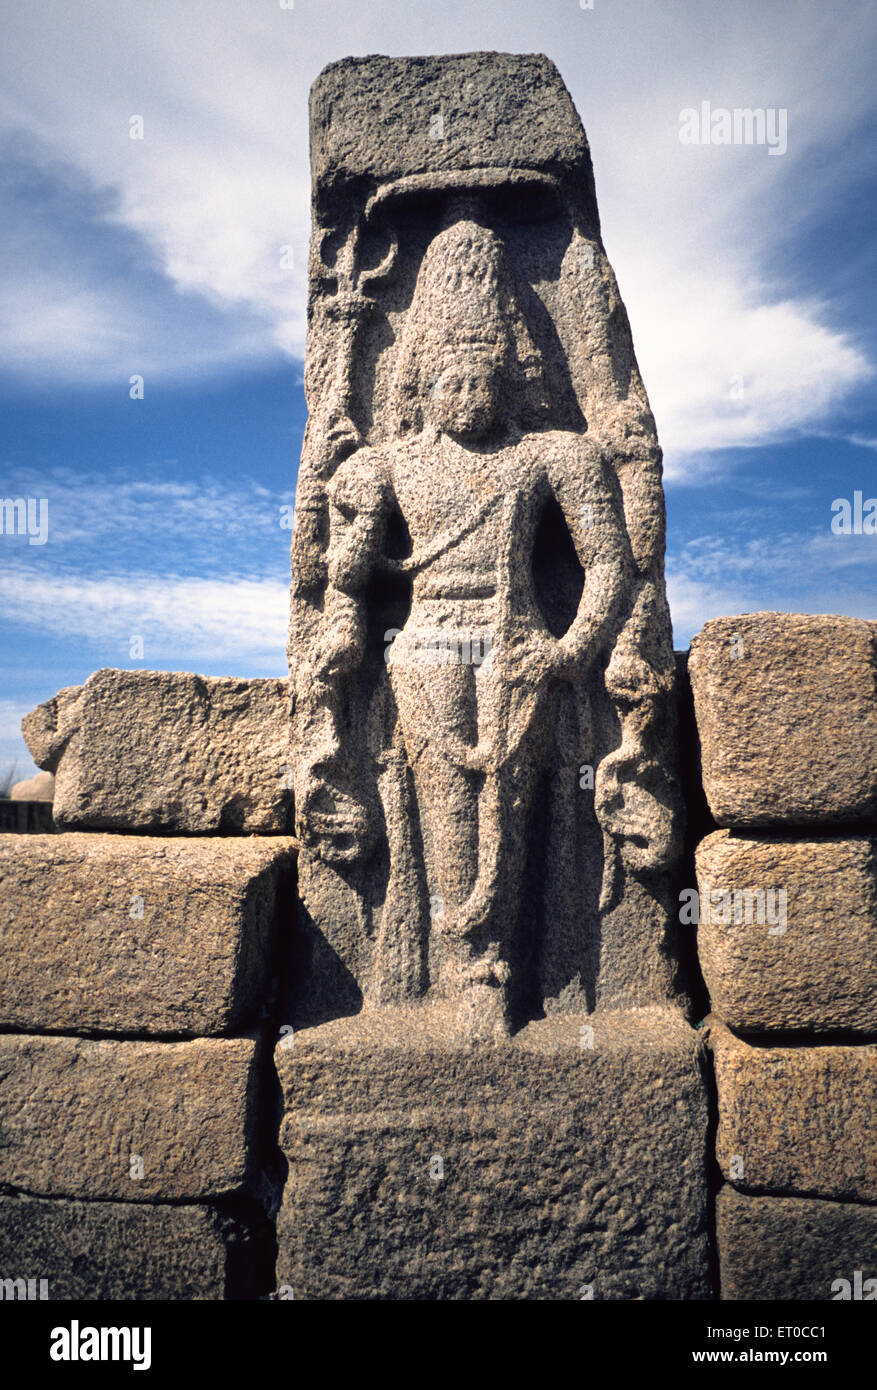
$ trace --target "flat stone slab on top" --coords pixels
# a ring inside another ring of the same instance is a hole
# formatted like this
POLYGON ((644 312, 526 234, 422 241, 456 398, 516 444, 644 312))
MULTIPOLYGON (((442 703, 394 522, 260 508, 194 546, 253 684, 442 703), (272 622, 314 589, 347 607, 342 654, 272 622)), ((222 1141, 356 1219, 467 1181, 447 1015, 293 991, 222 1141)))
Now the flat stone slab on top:
POLYGON ((576 175, 588 146, 573 104, 553 64, 545 55, 473 52, 420 58, 379 56, 343 59, 324 68, 311 91, 311 163, 315 188, 332 188, 337 181, 367 180, 375 185, 440 169, 495 168, 506 183, 512 170, 552 169, 558 174, 576 175))
POLYGON ((453 1008, 431 1005, 368 1012, 287 1035, 274 1054, 286 1103, 280 1142, 291 1167, 278 1223, 278 1283, 292 1285, 296 1299, 702 1299, 711 1297, 706 1208, 706 1142, 708 1111, 699 1037, 674 1011, 658 1009, 542 1019, 505 1041, 475 1043, 455 1030, 453 1008))
POLYGON ((238 833, 281 834, 292 829, 292 794, 289 770, 289 682, 279 679, 209 678, 187 673, 107 669, 97 671, 81 686, 68 688, 27 715, 21 724, 25 740, 37 765, 56 774, 53 810, 55 823, 62 828, 175 833, 179 834, 238 833))

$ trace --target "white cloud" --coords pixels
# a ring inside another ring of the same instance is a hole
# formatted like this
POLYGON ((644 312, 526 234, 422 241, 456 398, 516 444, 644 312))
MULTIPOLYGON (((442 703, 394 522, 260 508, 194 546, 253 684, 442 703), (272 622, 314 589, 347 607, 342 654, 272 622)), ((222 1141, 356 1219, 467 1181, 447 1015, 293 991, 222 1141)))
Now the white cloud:
POLYGON ((228 567, 232 545, 266 557, 283 554, 285 565, 289 547, 289 531, 282 528, 281 509, 292 501, 292 488, 286 493, 275 492, 242 475, 231 484, 206 477, 175 482, 170 480, 177 460, 166 460, 161 475, 133 477, 123 470, 77 471, 62 466, 39 470, 18 468, 4 485, 7 493, 44 498, 48 501, 48 532, 54 560, 94 566, 95 560, 104 570, 117 559, 148 556, 156 566, 167 562, 169 548, 196 561, 200 573, 211 567, 222 573, 228 567))
POLYGON ((47 270, 27 271, 15 282, 0 283, 0 365, 25 377, 51 383, 60 379, 94 385, 96 380, 119 380, 127 391, 130 374, 138 371, 149 382, 162 377, 203 376, 268 357, 266 335, 230 319, 221 331, 215 322, 206 325, 196 303, 188 323, 179 322, 184 304, 173 314, 163 313, 158 303, 129 285, 108 287, 86 281, 76 283, 58 267, 53 274, 47 270))
POLYGON ((676 645, 686 645, 709 618, 759 611, 783 611, 849 615, 877 619, 877 536, 834 536, 826 523, 825 530, 769 534, 746 540, 717 533, 695 538, 667 559, 667 585, 676 645))
POLYGON ((665 449, 667 479, 691 478, 691 455, 724 448, 765 445, 807 429, 827 418, 849 391, 869 380, 875 372, 867 357, 843 335, 820 324, 818 311, 798 302, 761 303, 729 279, 706 272, 701 277, 690 274, 685 288, 699 308, 693 316, 690 304, 678 300, 678 277, 660 277, 644 291, 638 302, 649 306, 650 314, 641 316, 636 348, 665 449))
POLYGON ((0 364, 28 377, 81 380, 87 384, 110 378, 125 382, 135 370, 150 378, 184 373, 189 377, 265 357, 276 350, 263 315, 206 299, 167 277, 145 239, 113 219, 119 196, 68 163, 59 163, 44 144, 19 134, 0 142, 0 364))
POLYGON ((0 600, 8 622, 32 628, 41 634, 77 640, 116 654, 106 665, 130 665, 127 654, 132 636, 143 637, 143 661, 148 667, 170 669, 197 669, 199 665, 225 663, 239 668, 249 661, 255 670, 270 667, 282 674, 288 605, 288 586, 277 580, 231 575, 222 580, 148 574, 109 575, 98 578, 52 575, 13 565, 0 572, 0 600))
POLYGON ((460 51, 475 48, 549 52, 558 62, 588 129, 609 255, 616 267, 668 459, 669 476, 691 475, 691 453, 738 444, 761 444, 819 424, 869 372, 866 352, 839 329, 836 309, 779 275, 784 240, 805 224, 810 209, 838 196, 854 176, 856 157, 838 152, 852 125, 873 111, 875 100, 867 35, 873 32, 872 7, 850 2, 842 13, 815 0, 763 4, 744 0, 716 22, 700 3, 660 5, 641 0, 584 11, 571 0, 475 7, 465 0, 425 8, 404 1, 315 3, 242 5, 233 0, 96 1, 74 8, 63 0, 38 0, 5 15, 6 91, 0 114, 9 129, 25 129, 99 188, 112 191, 95 224, 140 237, 144 254, 178 290, 220 310, 218 320, 198 319, 186 335, 186 313, 150 315, 150 294, 77 271, 78 248, 36 247, 30 275, 16 269, 6 305, 10 329, 0 333, 0 358, 30 373, 44 368, 101 378, 140 351, 152 372, 207 368, 278 348, 300 357, 304 342, 305 251, 308 229, 307 90, 322 65, 347 53, 460 51), (789 152, 770 159, 764 149, 687 148, 678 142, 678 112, 705 99, 731 106, 782 106, 789 110, 789 152), (129 140, 129 118, 143 116, 145 139, 129 140), (280 246, 296 247, 294 270, 280 267, 280 246), (743 399, 728 400, 731 376, 743 377, 743 399))

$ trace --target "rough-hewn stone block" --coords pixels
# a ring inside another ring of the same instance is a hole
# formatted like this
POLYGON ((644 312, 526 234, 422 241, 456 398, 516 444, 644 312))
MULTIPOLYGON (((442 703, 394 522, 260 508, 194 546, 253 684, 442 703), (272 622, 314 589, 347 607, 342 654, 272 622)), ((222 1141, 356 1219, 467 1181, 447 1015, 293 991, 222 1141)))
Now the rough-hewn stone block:
POLYGON ((715 1019, 710 1020, 709 1036, 715 1062, 719 1120, 716 1144, 717 1158, 724 1176, 741 1189, 784 1195, 823 1196, 840 1200, 877 1201, 877 1151, 874 1144, 874 1117, 877 1112, 877 1045, 770 1046, 742 1041, 715 1019))
POLYGON ((699 959, 715 1013, 733 1028, 743 1032, 787 1031, 852 1031, 877 1034, 877 866, 874 841, 868 837, 821 839, 754 838, 721 831, 701 842, 696 855, 701 917, 697 935, 699 959))
POLYGON ((760 613, 710 620, 692 642, 689 664, 701 749, 704 786, 711 811, 719 825, 732 828, 840 823, 875 820, 877 809, 877 624, 853 618, 760 613))
POLYGON ((244 1029, 266 1001, 274 922, 291 898, 295 843, 287 838, 168 838, 70 833, 41 836, 0 835, 0 1027, 9 1030, 203 1035, 244 1029))
POLYGON ((139 1205, 119 1202, 91 1202, 0 1195, 0 1276, 15 1279, 46 1279, 48 1300, 213 1300, 258 1298, 271 1290, 273 1279, 273 1233, 267 1220, 257 1212, 244 1219, 210 1206, 139 1205))
POLYGON ((110 1041, 0 1034, 0 1184, 36 1195, 150 1201, 201 1201, 254 1189, 258 1180, 256 1148, 258 1091, 257 1044, 249 1038, 178 1042, 110 1041))
POLYGON ((694 1299, 710 1297, 705 1210, 707 1104, 697 1035, 672 1011, 651 1010, 548 1018, 529 1025, 506 1042, 476 1044, 450 1029, 454 1017, 432 1006, 367 1013, 299 1032, 280 1043, 275 1056, 287 1107, 280 1140, 291 1165, 278 1225, 278 1284, 291 1284, 298 1299, 694 1299))
POLYGON ((25 717, 21 728, 36 764, 55 773, 54 819, 61 827, 144 831, 282 833, 292 828, 292 796, 288 765, 288 684, 285 680, 212 678, 182 673, 101 669, 82 686, 67 688, 25 717))
POLYGON ((496 168, 507 183, 513 169, 548 169, 554 174, 574 172, 587 153, 585 138, 571 100, 552 63, 543 55, 477 52, 450 56, 353 58, 328 65, 314 84, 311 95, 311 159, 314 184, 331 187, 340 179, 381 182, 437 169, 496 168))
POLYGON ((865 1281, 877 1279, 877 1208, 853 1204, 796 1198, 744 1195, 727 1185, 717 1197, 717 1236, 722 1301, 771 1300, 827 1301, 877 1296, 877 1284, 866 1290, 865 1281))

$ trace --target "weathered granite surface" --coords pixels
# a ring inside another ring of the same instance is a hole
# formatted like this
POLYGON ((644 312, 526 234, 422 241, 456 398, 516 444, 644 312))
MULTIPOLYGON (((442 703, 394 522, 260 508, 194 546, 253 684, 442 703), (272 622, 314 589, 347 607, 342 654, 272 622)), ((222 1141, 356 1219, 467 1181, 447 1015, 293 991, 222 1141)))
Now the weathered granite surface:
POLYGON ((557 68, 543 56, 478 53, 435 58, 363 58, 333 64, 316 80, 311 99, 313 206, 306 389, 310 413, 297 486, 289 656, 295 696, 293 743, 305 950, 297 1021, 375 1004, 454 999, 473 1030, 492 1037, 541 1014, 662 1003, 678 997, 671 876, 680 846, 680 801, 675 770, 673 657, 663 575, 664 521, 660 450, 617 285, 602 245, 587 141, 557 68))
POLYGON ((0 835, 0 1029, 40 1032, 207 1035, 245 1029, 267 1004, 276 932, 287 927, 293 913, 295 842, 287 838, 162 838, 106 834, 70 833, 45 836, 0 835))
POLYGON ((874 1143, 874 1118, 877 1113, 877 1044, 793 1046, 756 1045, 736 1037, 715 1018, 710 1019, 709 1042, 714 1058, 719 1119, 715 1153, 724 1177, 742 1190, 787 1196, 819 1196, 844 1201, 877 1202, 877 1148, 874 1143))
MULTIPOLYGON (((513 172, 549 169, 560 178, 573 179, 591 170, 587 142, 570 97, 552 61, 543 55, 476 52, 451 56, 345 58, 326 66, 311 91, 311 165, 314 186, 322 202, 341 197, 349 184, 361 181, 378 186, 406 177, 445 172, 449 178, 468 169, 496 169, 499 183, 506 183, 513 172)), ((592 178, 582 190, 582 198, 594 199, 592 178)))
POLYGON ((265 1216, 255 1212, 244 1219, 211 1206, 147 1205, 110 1201, 91 1202, 0 1195, 0 1270, 5 1278, 46 1278, 48 1300, 231 1300, 260 1298, 273 1286, 273 1232, 265 1216))
POLYGON ((0 1185, 36 1195, 132 1201, 198 1201, 260 1190, 257 1145, 259 1131, 260 1077, 256 1042, 250 1038, 164 1042, 126 1041, 4 1034, 0 1035, 0 1185))
POLYGON ((278 1223, 277 1284, 291 1286, 297 1299, 698 1299, 710 1297, 706 1204, 707 1099, 698 1036, 671 1010, 655 1009, 536 1021, 506 1041, 474 1044, 455 1010, 424 1005, 378 1010, 284 1036, 275 1053, 285 1105, 281 1142, 290 1170, 278 1223))
POLYGON ((692 641, 689 667, 700 739, 704 788, 713 815, 720 826, 735 828, 824 825, 877 820, 877 623, 857 619, 766 612, 711 620, 692 641))
POLYGON ((736 1031, 857 1032, 877 1035, 877 860, 872 837, 805 839, 742 835, 723 830, 706 838, 696 853, 701 918, 697 931, 698 956, 715 1013, 736 1031), (705 919, 704 902, 710 900, 709 920, 705 919))
POLYGON ((877 1207, 801 1198, 744 1195, 728 1185, 719 1192, 716 1206, 721 1298, 725 1301, 768 1300, 834 1301, 877 1298, 877 1207))
POLYGON ((178 833, 283 833, 291 830, 292 804, 289 744, 289 689, 287 681, 204 677, 186 673, 101 669, 80 686, 67 688, 26 716, 21 727, 36 764, 55 773, 54 820, 63 828, 178 833))

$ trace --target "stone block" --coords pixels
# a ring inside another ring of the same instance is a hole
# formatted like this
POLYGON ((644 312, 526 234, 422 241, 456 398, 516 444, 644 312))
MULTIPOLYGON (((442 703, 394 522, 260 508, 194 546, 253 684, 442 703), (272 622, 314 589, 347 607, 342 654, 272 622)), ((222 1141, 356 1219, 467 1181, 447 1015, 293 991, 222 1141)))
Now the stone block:
POLYGON ((877 1207, 799 1198, 745 1195, 726 1185, 717 1197, 717 1240, 720 1269, 720 1287, 722 1301, 773 1300, 824 1301, 877 1299, 877 1207))
POLYGON ((714 1056, 719 1118, 716 1145, 718 1163, 724 1176, 742 1190, 778 1195, 826 1197, 841 1201, 877 1202, 877 1148, 874 1143, 874 1116, 877 1111, 877 1045, 772 1046, 742 1041, 715 1019, 710 1019, 709 1040, 714 1056))
POLYGON ((259 1085, 257 1043, 251 1038, 158 1042, 104 1040, 0 1034, 0 1185, 35 1195, 117 1200, 197 1202, 257 1190, 259 1181, 257 1148, 259 1085))
POLYGON ((742 836, 723 830, 702 841, 696 854, 699 895, 698 955, 715 1013, 737 1031, 748 1032, 784 1031, 877 1033, 877 867, 874 841, 867 837, 806 839, 742 836))
POLYGON ((287 1035, 275 1055, 286 1105, 280 1140, 290 1166, 278 1227, 278 1284, 292 1285, 296 1299, 700 1299, 710 1297, 706 1215, 706 1095, 698 1037, 673 1011, 658 1009, 542 1019, 502 1042, 474 1044, 449 1012, 432 1005, 370 1012, 287 1035))
POLYGON ((412 179, 425 172, 496 168, 498 183, 509 183, 512 170, 546 170, 555 175, 577 173, 579 163, 587 158, 587 144, 574 107, 553 63, 543 55, 476 52, 449 56, 347 58, 326 67, 315 82, 311 94, 311 163, 315 187, 332 188, 340 177, 377 184, 405 177, 412 179))
POLYGON ((266 1217, 256 1212, 244 1218, 210 1206, 141 1205, 111 1201, 89 1202, 0 1195, 0 1277, 38 1281, 45 1279, 48 1300, 229 1300, 258 1298, 270 1291, 273 1281, 273 1233, 266 1217))
POLYGON ((278 679, 208 678, 186 673, 101 669, 81 687, 68 687, 22 720, 24 738, 38 766, 55 773, 54 821, 64 828, 187 833, 284 833, 292 828, 292 796, 288 765, 288 682, 278 679))
POLYGON ((877 624, 853 618, 772 613, 760 613, 710 620, 692 642, 689 664, 700 741, 704 788, 713 815, 718 825, 730 828, 821 825, 875 821, 877 810, 877 624))
POLYGON ((295 851, 291 838, 174 838, 69 833, 40 836, 0 835, 0 1028, 38 1032, 207 1035, 245 1029, 267 1001, 275 922, 287 906, 291 914, 295 851))

